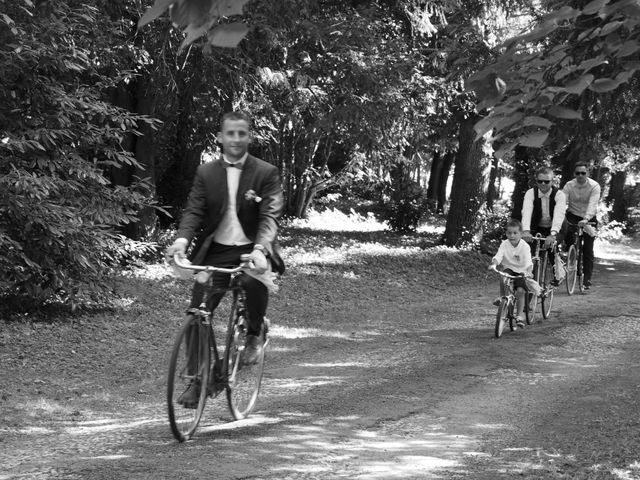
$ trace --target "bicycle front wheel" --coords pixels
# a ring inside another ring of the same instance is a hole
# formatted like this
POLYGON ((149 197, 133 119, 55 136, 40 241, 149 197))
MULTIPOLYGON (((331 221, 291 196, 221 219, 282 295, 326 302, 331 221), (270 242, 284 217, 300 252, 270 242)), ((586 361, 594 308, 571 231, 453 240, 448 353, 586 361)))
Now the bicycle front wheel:
POLYGON ((503 332, 506 325, 508 313, 508 302, 506 298, 502 298, 498 307, 496 317, 495 328, 494 332, 496 338, 500 338, 503 332))
POLYGON ((196 430, 202 416, 207 396, 207 388, 202 388, 208 384, 210 365, 210 354, 208 333, 206 328, 202 326, 199 318, 193 315, 189 315, 186 322, 177 336, 170 359, 167 390, 168 413, 171 430, 175 438, 181 442, 189 440, 196 430))
POLYGON ((542 290, 541 307, 543 318, 548 319, 550 315, 554 296, 555 289, 552 284, 554 277, 553 267, 549 261, 546 261, 543 267, 542 278, 542 290))
POLYGON ((577 252, 575 245, 570 245, 567 255, 566 270, 566 287, 568 295, 572 295, 574 292, 578 275, 578 271, 577 252))
MULTIPOLYGON (((227 376, 227 398, 229 407, 234 419, 239 420, 246 418, 256 405, 264 369, 264 347, 259 358, 255 363, 248 365, 242 363, 242 353, 246 344, 247 332, 247 322, 243 312, 239 311, 238 295, 242 293, 234 296, 231 311, 225 351, 224 365, 227 376)), ((264 343, 264 332, 262 338, 264 343)))

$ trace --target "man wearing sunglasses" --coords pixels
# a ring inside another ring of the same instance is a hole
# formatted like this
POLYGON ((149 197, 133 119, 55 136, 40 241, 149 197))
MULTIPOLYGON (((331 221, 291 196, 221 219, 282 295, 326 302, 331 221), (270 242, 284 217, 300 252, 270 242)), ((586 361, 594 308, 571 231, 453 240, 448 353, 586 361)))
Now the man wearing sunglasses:
MULTIPOLYGON (((575 165, 574 172, 575 178, 565 184, 563 190, 567 198, 568 207, 566 212, 567 230, 565 241, 567 245, 571 245, 576 229, 575 225, 585 226, 589 223, 597 224, 596 216, 601 190, 600 185, 595 180, 588 178, 588 164, 580 162, 575 165)), ((595 231, 586 227, 583 239, 584 285, 585 289, 589 289, 591 284, 594 260, 594 253, 593 249, 594 243, 595 231)))
MULTIPOLYGON (((565 212, 567 208, 566 197, 564 193, 554 185, 554 171, 548 167, 540 167, 536 173, 536 185, 525 193, 522 212, 523 239, 530 243, 533 236, 539 234, 545 237, 545 248, 551 248, 556 241, 565 218, 565 212)), ((553 284, 558 284, 558 278, 554 278, 553 284)))

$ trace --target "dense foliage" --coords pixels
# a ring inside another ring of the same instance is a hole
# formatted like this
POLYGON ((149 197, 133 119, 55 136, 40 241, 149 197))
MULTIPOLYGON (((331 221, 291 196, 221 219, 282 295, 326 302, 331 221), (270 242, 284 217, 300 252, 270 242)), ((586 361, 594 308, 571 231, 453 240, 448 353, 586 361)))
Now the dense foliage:
POLYGON ((98 299, 105 294, 108 286, 105 276, 117 253, 119 240, 116 227, 135 221, 137 210, 148 202, 149 191, 143 179, 130 187, 113 187, 105 173, 124 165, 136 165, 135 157, 121 146, 124 136, 136 131, 138 123, 150 121, 115 107, 105 100, 105 92, 121 79, 106 68, 114 62, 109 46, 96 43, 93 35, 98 19, 97 10, 86 5, 51 1, 37 7, 29 0, 3 3, 0 18, 0 196, 0 295, 7 304, 27 299, 31 305, 56 300, 74 304, 98 299))

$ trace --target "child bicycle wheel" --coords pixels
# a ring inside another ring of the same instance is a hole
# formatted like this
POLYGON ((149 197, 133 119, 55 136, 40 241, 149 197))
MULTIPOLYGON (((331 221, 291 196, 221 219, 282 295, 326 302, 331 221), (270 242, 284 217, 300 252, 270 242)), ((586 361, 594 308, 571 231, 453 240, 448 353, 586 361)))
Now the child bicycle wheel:
POLYGON ((496 318, 494 333, 496 338, 500 338, 508 321, 511 331, 515 329, 513 321, 512 315, 509 314, 510 306, 510 301, 506 298, 502 298, 498 307, 496 318))
MULTIPOLYGON (((228 406, 235 420, 245 419, 252 411, 257 401, 264 369, 264 345, 259 360, 249 366, 242 363, 242 354, 246 342, 247 332, 247 325, 244 311, 240 311, 238 297, 242 294, 237 294, 234 299, 232 305, 225 351, 224 363, 227 376, 227 394, 228 406)), ((266 320, 261 336, 264 344, 266 337, 266 320)))
POLYGON ((207 332, 201 325, 199 318, 193 315, 188 315, 186 322, 180 331, 175 341, 170 360, 167 388, 167 400, 169 421, 173 435, 180 442, 190 439, 196 430, 202 416, 206 401, 207 389, 202 387, 208 384, 210 365, 210 350, 208 345, 209 339, 207 332), (184 396, 188 390, 195 388, 200 393, 194 397, 197 401, 189 403, 184 403, 184 396), (186 350, 191 343, 193 351, 189 352, 186 350))

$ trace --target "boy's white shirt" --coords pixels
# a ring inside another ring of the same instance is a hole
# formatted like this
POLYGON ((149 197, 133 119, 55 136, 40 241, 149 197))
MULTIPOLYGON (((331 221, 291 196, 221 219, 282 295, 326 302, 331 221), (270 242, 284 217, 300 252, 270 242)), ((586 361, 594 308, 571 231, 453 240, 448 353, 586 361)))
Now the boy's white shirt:
POLYGON ((520 239, 517 245, 514 247, 508 239, 502 242, 496 254, 493 258, 494 262, 506 269, 510 269, 517 273, 524 273, 528 275, 532 275, 533 266, 530 247, 524 240, 520 239))

